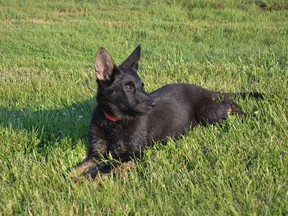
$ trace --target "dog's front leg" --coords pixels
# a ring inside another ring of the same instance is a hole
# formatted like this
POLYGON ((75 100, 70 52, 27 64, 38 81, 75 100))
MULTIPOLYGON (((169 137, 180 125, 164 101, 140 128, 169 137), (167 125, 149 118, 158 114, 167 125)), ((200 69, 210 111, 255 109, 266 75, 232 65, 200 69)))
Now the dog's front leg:
POLYGON ((92 122, 90 127, 89 134, 89 143, 87 155, 86 159, 75 166, 71 169, 71 173, 75 176, 73 180, 78 181, 77 178, 83 175, 86 176, 90 173, 96 173, 99 167, 103 165, 102 159, 107 153, 107 141, 106 141, 104 132, 102 128, 98 126, 97 122, 92 122))
MULTIPOLYGON (((93 168, 94 169, 90 169, 83 173, 83 177, 87 178, 94 181, 98 184, 99 184, 104 181, 111 176, 116 175, 124 176, 125 177, 129 171, 130 170, 135 167, 135 163, 133 161, 123 162, 124 163, 113 161, 115 162, 110 161, 110 162, 98 166, 93 168)), ((76 182, 77 182, 82 178, 75 178, 76 182)))
POLYGON ((103 167, 104 169, 104 162, 102 162, 99 158, 98 160, 95 158, 91 157, 87 157, 86 159, 78 164, 72 168, 71 173, 71 174, 73 181, 78 182, 80 181, 84 178, 89 178, 94 179, 99 172, 99 168, 103 167))
POLYGON ((92 158, 86 158, 86 159, 75 166, 73 167, 71 171, 78 177, 81 176, 81 175, 89 170, 93 169, 97 165, 96 161, 92 158))

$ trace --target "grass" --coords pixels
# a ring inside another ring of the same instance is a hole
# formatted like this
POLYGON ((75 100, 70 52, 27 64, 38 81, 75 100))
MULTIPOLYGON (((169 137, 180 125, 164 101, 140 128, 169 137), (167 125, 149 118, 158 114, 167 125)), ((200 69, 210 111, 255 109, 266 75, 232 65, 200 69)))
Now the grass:
POLYGON ((71 0, 50 1, 38 0, 1 0, 0 5, 0 185, 0 215, 177 215, 288 215, 288 143, 287 99, 288 91, 288 4, 285 0, 223 1, 208 0, 150 1, 113 0, 109 1, 71 0), (265 101, 239 100, 239 104, 250 114, 258 111, 257 119, 248 118, 244 123, 238 118, 231 118, 222 126, 197 127, 178 140, 171 140, 164 146, 158 143, 146 152, 141 162, 126 176, 112 176, 100 186, 89 182, 77 184, 63 177, 65 170, 82 160, 85 155, 90 114, 95 104, 94 97, 96 93, 95 75, 92 67, 97 49, 102 46, 108 49, 118 64, 139 44, 143 46, 143 53, 139 72, 149 91, 171 82, 189 82, 220 91, 260 91, 267 95, 265 101))

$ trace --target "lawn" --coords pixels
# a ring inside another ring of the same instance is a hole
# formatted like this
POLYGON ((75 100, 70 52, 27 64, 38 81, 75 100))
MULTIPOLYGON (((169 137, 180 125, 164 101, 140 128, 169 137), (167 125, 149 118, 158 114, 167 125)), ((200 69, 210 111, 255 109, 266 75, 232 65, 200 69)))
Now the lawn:
POLYGON ((136 0, 74 0, 0 0, 0 7, 0 215, 288 215, 288 64, 288 3, 284 0, 168 0, 164 1, 136 0), (170 139, 165 146, 158 143, 146 151, 140 162, 136 162, 136 168, 125 175, 112 176, 100 185, 93 182, 74 183, 64 172, 85 158, 90 115, 96 103, 94 98, 97 90, 93 65, 98 47, 104 46, 119 65, 139 43, 142 47, 142 56, 139 71, 148 92, 166 84, 176 82, 194 83, 213 90, 237 92, 242 91, 260 91, 266 95, 263 101, 248 99, 237 101, 250 117, 244 120, 233 116, 221 126, 196 127, 178 140, 170 139))

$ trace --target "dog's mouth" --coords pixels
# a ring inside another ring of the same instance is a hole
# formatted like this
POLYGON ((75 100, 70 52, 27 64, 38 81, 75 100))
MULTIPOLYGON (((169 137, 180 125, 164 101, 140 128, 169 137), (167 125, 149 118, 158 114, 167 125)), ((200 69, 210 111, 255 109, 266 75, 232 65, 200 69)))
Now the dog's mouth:
POLYGON ((154 104, 152 108, 152 106, 146 107, 148 106, 142 106, 136 107, 129 109, 129 114, 131 114, 131 116, 143 115, 144 114, 148 112, 153 109, 155 105, 154 104))
POLYGON ((150 100, 143 101, 142 103, 138 103, 133 106, 128 106, 124 104, 120 104, 117 106, 114 105, 116 104, 109 104, 110 109, 109 113, 107 110, 107 113, 118 118, 125 119, 133 118, 134 117, 144 115, 148 112, 152 110, 155 106, 156 105, 153 99, 148 99, 150 100))
POLYGON ((154 108, 155 107, 138 107, 140 108, 135 108, 134 110, 136 113, 143 114, 148 112, 154 108))
POLYGON ((140 112, 146 112, 154 108, 155 106, 155 102, 152 98, 142 103, 138 106, 136 106, 136 109, 139 109, 140 112))
POLYGON ((151 110, 155 107, 155 103, 153 99, 149 100, 143 103, 139 104, 133 107, 131 107, 127 110, 127 114, 125 111, 125 113, 132 117, 134 117, 138 115, 143 115, 151 110))

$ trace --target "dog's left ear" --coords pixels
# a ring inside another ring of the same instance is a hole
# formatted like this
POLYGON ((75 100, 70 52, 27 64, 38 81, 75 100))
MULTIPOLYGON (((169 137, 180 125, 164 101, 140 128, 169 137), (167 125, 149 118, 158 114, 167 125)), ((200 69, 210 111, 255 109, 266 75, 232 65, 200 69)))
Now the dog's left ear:
POLYGON ((136 69, 136 70, 138 69, 139 61, 140 61, 141 47, 139 44, 126 60, 122 62, 122 63, 119 67, 126 69, 136 69))
POLYGON ((96 57, 95 64, 96 75, 98 80, 107 81, 111 80, 112 73, 115 68, 117 68, 111 56, 105 49, 106 48, 101 47, 97 53, 96 57))

